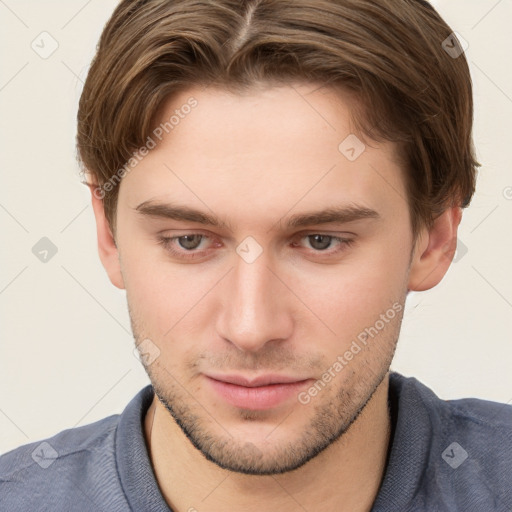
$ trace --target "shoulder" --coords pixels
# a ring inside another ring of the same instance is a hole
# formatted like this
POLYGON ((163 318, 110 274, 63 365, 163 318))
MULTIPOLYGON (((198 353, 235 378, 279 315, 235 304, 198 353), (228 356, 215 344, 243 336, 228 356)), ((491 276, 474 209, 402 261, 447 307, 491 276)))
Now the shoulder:
POLYGON ((422 482, 422 494, 439 496, 446 510, 477 510, 476 506, 480 506, 482 510, 512 510, 512 405, 473 398, 450 400, 443 400, 427 387, 416 379, 401 377, 401 392, 406 400, 415 405, 404 410, 421 415, 428 428, 422 431, 426 436, 428 431, 428 444, 422 445, 427 452, 422 482))
MULTIPOLYGON (((32 471, 38 467, 42 469, 50 469, 56 459, 72 458, 86 452, 90 457, 98 447, 104 448, 110 442, 110 438, 117 425, 118 415, 114 415, 96 422, 80 427, 65 430, 49 438, 23 445, 0 456, 0 482, 14 479, 21 473, 32 471)), ((34 472, 35 476, 41 472, 34 472)))
MULTIPOLYGON (((512 405, 475 398, 466 398, 451 400, 443 400, 424 384, 414 378, 406 378, 402 376, 402 393, 406 392, 408 399, 421 405, 427 414, 434 434, 445 436, 451 435, 461 440, 466 439, 476 448, 484 446, 480 443, 485 440, 486 451, 493 447, 506 451, 512 449, 512 445, 504 446, 498 441, 512 441, 512 405), (492 438, 485 437, 492 433, 492 438)), ((512 463, 512 459, 508 462, 512 463)))
POLYGON ((105 502, 104 497, 95 495, 94 489, 107 489, 111 491, 119 485, 115 461, 115 435, 120 415, 113 415, 85 426, 65 430, 49 438, 21 446, 5 454, 0 457, 0 510, 43 510, 40 503, 44 503, 44 510, 101 510, 94 504, 105 502))
POLYGON ((505 404, 471 398, 464 399, 444 401, 439 407, 439 415, 435 424, 437 435, 434 445, 436 449, 431 456, 432 465, 435 469, 433 485, 448 492, 454 489, 455 500, 459 504, 466 504, 465 510, 476 510, 475 505, 483 510, 508 511, 512 509, 512 406, 505 404))
POLYGON ((501 432, 504 436, 512 434, 512 405, 509 404, 474 398, 466 398, 451 400, 442 399, 423 383, 413 377, 405 377, 393 371, 390 377, 392 386, 399 389, 399 401, 401 406, 406 405, 408 410, 412 404, 415 409, 423 409, 430 419, 433 426, 441 427, 440 421, 446 430, 450 426, 468 434, 489 430, 501 432))

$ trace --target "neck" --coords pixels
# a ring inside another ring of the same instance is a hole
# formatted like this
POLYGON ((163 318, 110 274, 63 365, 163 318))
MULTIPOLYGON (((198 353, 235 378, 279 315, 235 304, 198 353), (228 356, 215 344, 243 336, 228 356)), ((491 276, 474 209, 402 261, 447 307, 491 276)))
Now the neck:
POLYGON ((208 460, 193 446, 155 395, 145 419, 145 437, 157 481, 165 499, 174 512, 181 512, 207 510, 211 512, 240 509, 249 512, 278 509, 282 512, 302 510, 314 510, 320 512, 365 512, 370 511, 379 489, 385 470, 390 439, 391 423, 388 407, 389 373, 356 420, 342 437, 299 469, 283 474, 264 476, 245 475, 222 469, 208 460))

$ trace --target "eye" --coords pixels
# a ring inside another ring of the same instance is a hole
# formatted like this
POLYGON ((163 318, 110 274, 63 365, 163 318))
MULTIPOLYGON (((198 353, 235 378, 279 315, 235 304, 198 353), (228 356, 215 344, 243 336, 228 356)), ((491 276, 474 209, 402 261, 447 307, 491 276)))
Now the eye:
MULTIPOLYGON (((189 260, 204 259, 211 253, 211 249, 222 247, 222 243, 218 241, 213 241, 210 236, 202 233, 186 233, 181 235, 171 236, 160 236, 158 242, 169 253, 175 258, 183 260, 189 260)), ((334 256, 351 246, 356 240, 323 233, 311 233, 298 235, 295 242, 291 243, 293 247, 304 247, 303 240, 307 241, 306 251, 312 255, 334 256)))
POLYGON ((186 234, 169 237, 167 236, 160 236, 158 239, 158 243, 163 246, 166 251, 176 258, 184 259, 190 259, 201 258, 205 256, 207 252, 207 244, 203 244, 203 241, 207 241, 211 238, 205 234, 197 233, 186 233, 186 234))
POLYGON ((303 235, 299 238, 299 242, 294 243, 295 246, 300 245, 302 240, 307 240, 307 244, 313 250, 309 251, 314 254, 325 253, 325 255, 333 255, 338 253, 349 247, 354 243, 354 239, 352 239, 320 233, 315 233, 311 234, 303 235), (334 249, 328 250, 333 247, 334 245, 334 249))
POLYGON ((188 234, 190 235, 185 235, 175 238, 181 248, 188 250, 198 249, 197 248, 204 237, 203 235, 195 234, 188 234))
POLYGON ((316 250, 322 251, 328 248, 331 244, 333 240, 333 236, 318 234, 314 235, 309 235, 305 238, 307 238, 311 246, 316 250))

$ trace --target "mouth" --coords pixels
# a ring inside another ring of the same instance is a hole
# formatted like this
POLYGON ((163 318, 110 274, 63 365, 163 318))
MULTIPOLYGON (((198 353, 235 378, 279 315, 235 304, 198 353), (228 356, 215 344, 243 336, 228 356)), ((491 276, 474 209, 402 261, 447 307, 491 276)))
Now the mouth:
POLYGON ((293 398, 297 399, 297 396, 300 391, 312 383, 315 379, 276 375, 264 375, 251 379, 247 377, 239 375, 205 375, 206 379, 215 393, 228 403, 235 407, 250 410, 264 410, 272 408, 289 401, 293 398))

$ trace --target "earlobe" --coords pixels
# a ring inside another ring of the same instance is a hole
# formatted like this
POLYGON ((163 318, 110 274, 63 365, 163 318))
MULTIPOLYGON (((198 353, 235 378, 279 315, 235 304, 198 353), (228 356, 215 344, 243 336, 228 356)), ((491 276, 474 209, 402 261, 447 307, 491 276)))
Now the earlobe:
POLYGON ((96 223, 98 250, 100 259, 108 275, 111 282, 117 287, 121 289, 125 288, 121 270, 118 249, 108 221, 105 215, 103 201, 99 193, 101 189, 91 183, 89 186, 91 193, 92 202, 96 223))
POLYGON ((458 207, 450 207, 437 217, 429 230, 425 229, 418 238, 414 251, 409 274, 408 290, 415 291, 424 291, 432 288, 440 282, 446 273, 451 263, 455 253, 457 244, 457 231, 462 215, 462 210, 458 207))

